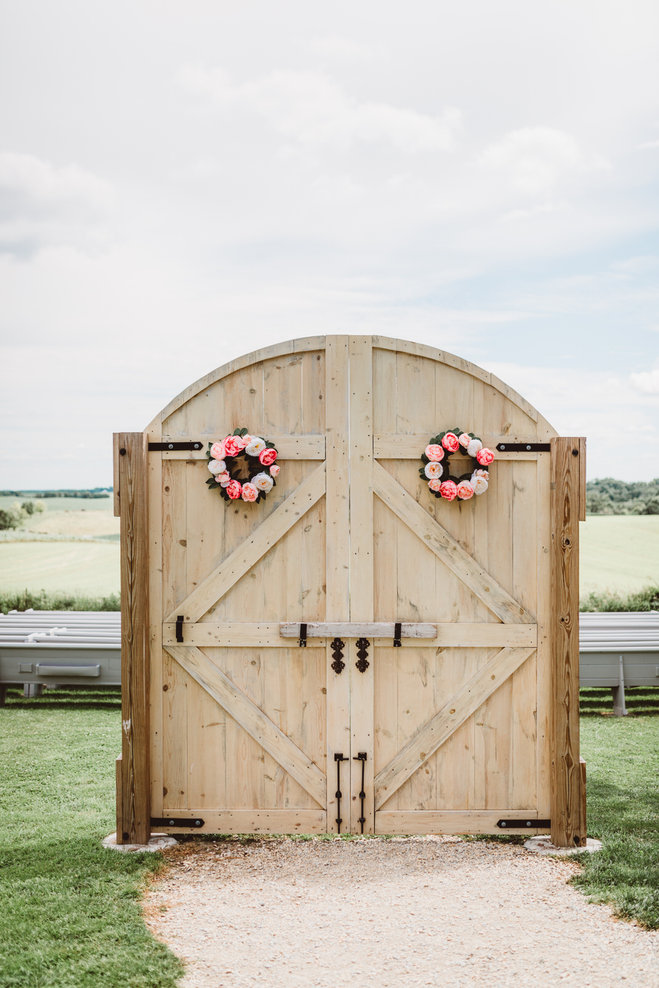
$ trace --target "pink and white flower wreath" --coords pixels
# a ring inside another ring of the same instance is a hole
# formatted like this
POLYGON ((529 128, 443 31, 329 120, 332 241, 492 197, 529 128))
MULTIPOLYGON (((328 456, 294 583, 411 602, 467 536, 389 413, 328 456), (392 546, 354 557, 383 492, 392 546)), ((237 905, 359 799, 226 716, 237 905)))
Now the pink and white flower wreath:
POLYGON ((219 489, 222 496, 227 502, 239 500, 249 503, 254 503, 265 498, 275 485, 280 468, 276 461, 279 453, 272 443, 260 437, 249 434, 247 428, 239 428, 219 442, 209 443, 207 453, 209 470, 212 475, 206 482, 210 489, 219 489), (244 470, 246 466, 249 479, 244 480, 244 470))
POLYGON ((423 465, 419 471, 421 477, 426 480, 429 488, 435 496, 449 501, 470 499, 475 495, 481 495, 487 491, 489 480, 488 468, 496 456, 491 450, 483 446, 481 439, 473 434, 455 429, 443 432, 431 438, 421 457, 423 465), (474 468, 458 477, 451 475, 449 461, 451 454, 459 452, 470 457, 474 462, 474 468))

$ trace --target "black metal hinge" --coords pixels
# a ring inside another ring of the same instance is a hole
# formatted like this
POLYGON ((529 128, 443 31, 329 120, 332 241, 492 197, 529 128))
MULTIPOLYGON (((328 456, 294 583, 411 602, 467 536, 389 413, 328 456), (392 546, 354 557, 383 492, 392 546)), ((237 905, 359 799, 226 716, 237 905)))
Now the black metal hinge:
POLYGON ((334 670, 336 674, 340 674, 345 667, 345 663, 343 660, 343 650, 346 644, 339 637, 335 637, 331 643, 331 645, 333 660, 330 667, 334 670))
POLYGON ((161 817, 157 818, 151 818, 150 823, 152 827, 180 827, 191 828, 189 827, 199 828, 203 826, 205 821, 199 818, 184 818, 161 817))
POLYGON ((368 650, 370 646, 370 641, 364 637, 360 637, 356 642, 358 660, 356 663, 356 668, 363 674, 369 666, 368 657, 368 650))
POLYGON ((497 827, 501 829, 520 829, 524 828, 543 829, 551 829, 551 821, 548 819, 501 819, 497 821, 497 827))
POLYGON ((202 450, 202 443, 199 441, 170 441, 166 442, 150 442, 148 445, 148 451, 171 451, 178 450, 185 451, 202 450))
POLYGON ((550 452, 551 448, 550 443, 537 443, 501 442, 497 444, 497 450, 502 452, 506 451, 513 452, 550 452))

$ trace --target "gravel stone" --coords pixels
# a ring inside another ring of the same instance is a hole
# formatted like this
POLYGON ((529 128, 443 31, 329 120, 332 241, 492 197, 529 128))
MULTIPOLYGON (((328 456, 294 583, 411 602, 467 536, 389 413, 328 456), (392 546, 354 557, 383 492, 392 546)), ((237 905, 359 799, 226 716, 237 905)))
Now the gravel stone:
POLYGON ((181 988, 312 988, 340 988, 357 985, 391 988, 426 986, 577 986, 659 988, 659 933, 614 918, 608 907, 589 904, 581 892, 565 884, 579 867, 568 859, 542 858, 520 846, 426 836, 386 839, 313 839, 304 841, 280 838, 187 843, 164 853, 169 865, 153 882, 143 901, 147 924, 187 965, 181 988))

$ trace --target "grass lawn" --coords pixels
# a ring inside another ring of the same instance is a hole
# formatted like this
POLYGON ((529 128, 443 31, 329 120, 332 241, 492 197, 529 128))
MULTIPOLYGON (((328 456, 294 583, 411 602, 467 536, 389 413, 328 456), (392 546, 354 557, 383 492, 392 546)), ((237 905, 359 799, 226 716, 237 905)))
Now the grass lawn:
POLYGON ((600 853, 579 855, 585 871, 573 881, 595 902, 609 902, 619 916, 635 919, 651 928, 659 928, 659 747, 659 715, 649 716, 610 717, 590 716, 581 717, 581 752, 587 764, 588 835, 603 840, 603 849, 600 853))
POLYGON ((101 596, 119 592, 120 576, 120 551, 118 543, 68 541, 24 542, 0 541, 0 592, 21 590, 78 593, 88 596, 101 596))
POLYGON ((114 760, 120 749, 120 693, 53 693, 43 699, 24 701, 19 691, 11 691, 5 708, 0 708, 1 740, 0 759, 0 985, 63 988, 140 988, 174 988, 182 966, 164 946, 153 940, 142 923, 139 904, 140 890, 148 876, 159 864, 159 857, 151 854, 127 855, 102 848, 101 839, 114 830, 114 760))

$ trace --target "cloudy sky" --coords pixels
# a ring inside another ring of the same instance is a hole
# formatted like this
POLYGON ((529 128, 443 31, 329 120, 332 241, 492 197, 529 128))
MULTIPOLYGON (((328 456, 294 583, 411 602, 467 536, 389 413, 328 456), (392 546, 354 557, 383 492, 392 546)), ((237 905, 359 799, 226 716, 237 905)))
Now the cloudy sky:
POLYGON ((496 373, 528 398, 562 433, 588 436, 589 475, 644 480, 659 476, 659 10, 656 0, 488 0, 331 3, 200 0, 0 0, 0 296, 2 456, 0 487, 73 487, 111 484, 111 432, 138 429, 187 384, 234 356, 279 340, 324 333, 379 333, 422 341, 459 354, 496 373))

